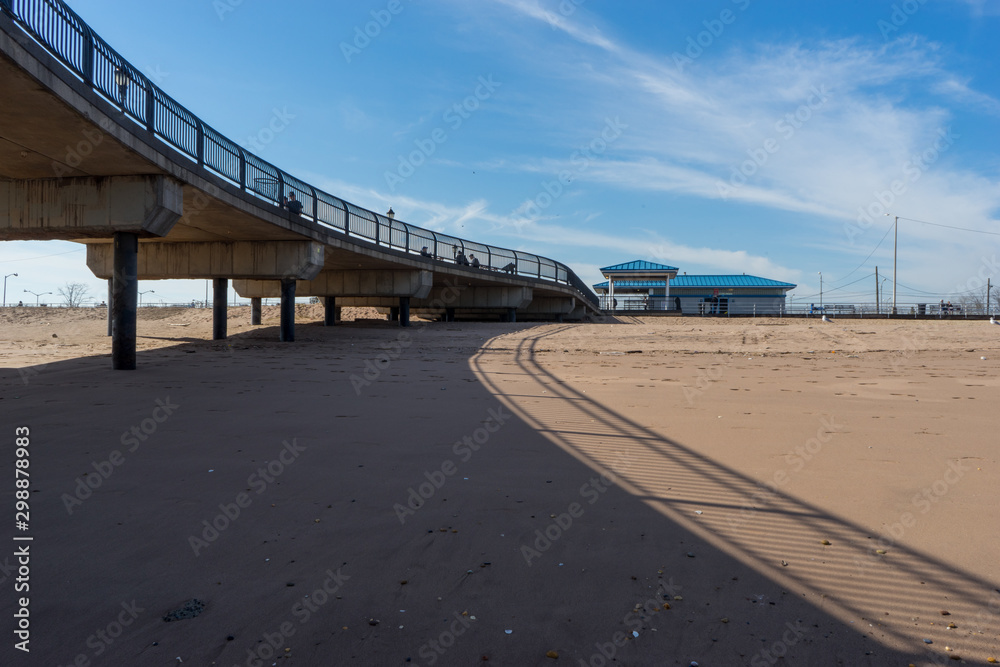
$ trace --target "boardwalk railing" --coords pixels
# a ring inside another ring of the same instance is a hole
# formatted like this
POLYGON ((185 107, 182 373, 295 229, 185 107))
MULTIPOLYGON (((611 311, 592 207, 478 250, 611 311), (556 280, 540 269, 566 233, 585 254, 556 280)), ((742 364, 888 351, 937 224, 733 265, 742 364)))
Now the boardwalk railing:
POLYGON ((164 92, 112 48, 61 0, 0 0, 0 10, 5 11, 33 38, 49 51, 88 86, 120 108, 122 112, 151 134, 182 153, 199 166, 238 186, 245 192, 279 206, 284 196, 294 193, 303 206, 302 217, 351 237, 357 237, 384 247, 417 255, 426 247, 426 253, 437 258, 454 258, 458 252, 477 255, 484 269, 505 270, 510 274, 565 284, 573 287, 596 306, 598 297, 566 265, 534 254, 481 244, 414 226, 354 205, 305 183, 246 150, 211 127, 164 92))

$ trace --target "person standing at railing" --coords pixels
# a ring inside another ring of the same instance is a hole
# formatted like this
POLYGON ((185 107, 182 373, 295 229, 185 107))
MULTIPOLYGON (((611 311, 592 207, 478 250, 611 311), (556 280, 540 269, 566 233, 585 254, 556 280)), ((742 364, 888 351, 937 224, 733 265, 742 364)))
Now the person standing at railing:
POLYGON ((470 253, 471 266, 474 268, 480 268, 480 260, 470 253))
POLYGON ((303 208, 303 206, 301 202, 297 200, 294 192, 290 192, 288 196, 287 208, 289 212, 295 215, 301 215, 303 208))

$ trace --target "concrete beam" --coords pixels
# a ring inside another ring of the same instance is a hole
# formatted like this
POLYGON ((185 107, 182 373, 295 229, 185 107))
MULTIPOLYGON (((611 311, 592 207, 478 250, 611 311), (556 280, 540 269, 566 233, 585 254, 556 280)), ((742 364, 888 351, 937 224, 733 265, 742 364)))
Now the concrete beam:
POLYGON ((183 214, 183 189, 179 181, 160 175, 145 175, 0 181, 0 240, 72 240, 110 238, 117 233, 132 233, 142 237, 165 237, 183 214))
MULTIPOLYGON (((350 271, 323 271, 312 279, 299 281, 295 290, 298 296, 367 297, 386 297, 395 303, 399 297, 425 298, 430 293, 433 285, 433 272, 424 270, 352 270, 350 271)), ((260 297, 273 298, 279 296, 279 285, 273 281, 257 280, 234 281, 234 287, 239 295, 244 298, 260 297)))
POLYGON ((572 297, 535 297, 527 306, 520 310, 525 314, 562 315, 567 315, 573 312, 577 304, 577 300, 572 297))
MULTIPOLYGON (((311 279, 321 272, 324 260, 323 244, 309 241, 238 241, 232 242, 182 243, 140 243, 138 259, 139 278, 143 280, 164 279, 210 279, 221 278, 244 279, 251 278, 277 280, 288 279, 311 279)), ((98 278, 111 276, 112 262, 111 246, 106 244, 87 244, 87 265, 98 278)), ((275 297, 280 296, 280 285, 273 283, 275 297)), ((234 286, 240 281, 234 279, 234 286)))
POLYGON ((428 308, 445 308, 468 309, 493 308, 511 308, 520 309, 526 307, 531 303, 533 296, 533 289, 529 287, 473 286, 462 287, 458 286, 448 286, 444 287, 436 287, 431 293, 428 298, 412 304, 413 307, 428 308))
MULTIPOLYGON (((531 287, 455 286, 435 287, 425 299, 411 299, 410 305, 413 312, 436 312, 444 313, 445 309, 472 310, 507 309, 511 308, 520 309, 531 303, 533 292, 531 287)), ((338 300, 338 304, 344 306, 389 308, 398 306, 398 300, 390 297, 367 296, 369 297, 349 297, 338 300)))

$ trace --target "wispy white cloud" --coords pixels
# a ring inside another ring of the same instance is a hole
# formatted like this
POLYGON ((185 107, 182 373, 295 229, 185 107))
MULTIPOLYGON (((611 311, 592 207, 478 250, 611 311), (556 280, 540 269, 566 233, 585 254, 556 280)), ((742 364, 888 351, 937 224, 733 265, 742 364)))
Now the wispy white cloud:
MULTIPOLYGON (((630 126, 613 151, 575 178, 620 189, 660 191, 819 216, 834 230, 853 219, 896 181, 906 181, 906 192, 893 198, 892 212, 920 213, 943 220, 961 219, 973 227, 994 224, 1000 203, 999 184, 952 157, 963 149, 961 131, 951 129, 954 140, 940 151, 934 149, 941 132, 949 132, 958 104, 967 112, 998 115, 1000 103, 945 67, 938 46, 913 35, 884 44, 852 39, 807 43, 765 44, 728 50, 718 43, 711 56, 678 67, 669 55, 642 53, 607 36, 578 15, 557 18, 555 26, 579 45, 579 63, 572 73, 593 87, 593 115, 620 112, 630 126), (595 48, 615 56, 613 60, 587 58, 595 48)), ((562 159, 528 157, 517 161, 525 171, 553 174, 573 167, 568 156, 562 159)), ((520 15, 553 25, 552 12, 529 0, 495 0, 520 15)), ((954 236, 928 228, 926 236, 955 242, 954 236)), ((540 49, 519 54, 528 61, 543 62, 540 49)), ((557 62, 552 69, 565 76, 565 66, 557 62)), ((968 2, 982 9, 986 3, 968 2)))

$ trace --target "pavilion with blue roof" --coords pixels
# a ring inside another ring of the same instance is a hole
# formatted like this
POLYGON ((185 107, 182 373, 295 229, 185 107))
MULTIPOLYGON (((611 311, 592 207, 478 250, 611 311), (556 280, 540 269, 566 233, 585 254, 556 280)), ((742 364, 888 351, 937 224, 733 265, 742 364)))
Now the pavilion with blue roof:
POLYGON ((677 275, 678 268, 641 260, 601 268, 602 275, 608 280, 593 286, 602 300, 604 310, 637 310, 699 314, 743 314, 776 315, 784 313, 786 293, 795 288, 795 284, 749 275, 677 275))

